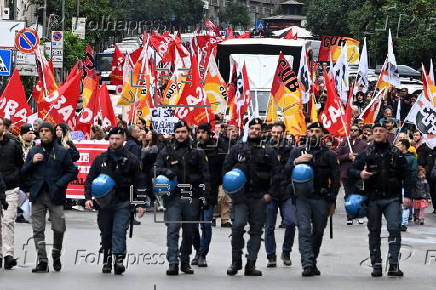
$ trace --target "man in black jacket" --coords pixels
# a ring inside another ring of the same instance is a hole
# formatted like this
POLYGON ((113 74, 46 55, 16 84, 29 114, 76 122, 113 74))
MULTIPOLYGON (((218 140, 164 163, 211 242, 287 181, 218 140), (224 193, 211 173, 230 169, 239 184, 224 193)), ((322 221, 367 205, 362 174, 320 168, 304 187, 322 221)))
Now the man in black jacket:
POLYGON ((0 172, 3 176, 6 189, 5 193, 6 201, 9 205, 8 209, 3 211, 3 215, 0 215, 0 259, 4 258, 4 268, 8 270, 17 265, 16 259, 14 259, 14 225, 19 199, 19 187, 21 183, 20 172, 24 162, 22 149, 17 141, 11 138, 9 134, 6 134, 6 129, 4 125, 5 121, 4 117, 0 117, 0 172))
POLYGON ((203 149, 208 160, 208 164, 210 175, 210 193, 207 201, 208 207, 200 212, 199 220, 211 223, 202 223, 201 226, 202 234, 201 239, 197 225, 194 231, 194 247, 197 251, 195 258, 192 261, 192 265, 197 265, 200 267, 207 267, 206 255, 208 254, 212 235, 212 224, 214 209, 217 203, 219 186, 222 184, 222 168, 225 156, 226 156, 226 146, 221 138, 213 139, 210 125, 207 123, 203 123, 198 126, 196 134, 197 147, 203 149))
MULTIPOLYGON (((109 149, 95 158, 85 182, 85 208, 90 209, 93 207, 91 186, 94 180, 101 174, 105 174, 109 176, 114 180, 116 185, 112 194, 112 201, 110 205, 99 210, 97 220, 101 235, 103 252, 104 256, 102 273, 111 273, 112 269, 112 254, 115 258, 114 265, 114 273, 118 275, 122 274, 126 270, 123 261, 126 256, 126 236, 129 221, 131 217, 130 188, 132 185, 136 191, 139 189, 140 181, 140 169, 139 160, 123 146, 125 139, 125 133, 123 128, 114 127, 109 131, 109 149)), ((144 213, 144 207, 139 207, 139 212, 141 218, 144 213)), ((141 201, 136 197, 132 197, 136 200, 141 201)))
POLYGON ((66 189, 69 183, 76 179, 78 171, 76 165, 72 162, 71 155, 68 150, 56 142, 56 136, 54 127, 51 123, 45 122, 39 128, 41 141, 41 145, 35 146, 31 149, 27 156, 26 161, 22 169, 22 173, 29 176, 30 184, 30 200, 32 203, 32 226, 34 237, 35 245, 38 255, 38 263, 36 267, 31 271, 35 273, 40 273, 49 271, 44 235, 47 209, 50 211, 51 222, 54 235, 52 256, 53 260, 53 266, 55 271, 60 271, 62 266, 60 258, 64 234, 66 228, 64 210, 63 206, 66 198, 66 189))
MULTIPOLYGON (((369 237, 370 258, 373 269, 371 274, 374 278, 382 276, 382 263, 380 247, 381 241, 381 236, 382 214, 386 218, 389 235, 388 239, 389 251, 389 265, 388 276, 403 276, 403 272, 399 268, 399 258, 401 243, 401 232, 402 212, 401 208, 402 196, 402 188, 406 177, 409 173, 407 162, 403 154, 395 147, 390 144, 387 139, 388 131, 383 124, 377 123, 373 125, 374 144, 370 145, 366 150, 359 154, 349 171, 349 175, 353 178, 360 178, 364 180, 364 191, 368 198, 368 206, 367 210, 369 237)), ((403 203, 405 208, 409 208, 411 204, 410 192, 405 191, 403 203)))
POLYGON ((308 139, 306 145, 293 150, 286 166, 288 176, 290 177, 295 166, 299 164, 309 164, 314 172, 312 193, 302 194, 295 189, 296 203, 296 217, 298 229, 299 247, 303 269, 302 276, 306 277, 321 275, 317 267, 317 261, 328 217, 333 215, 335 211, 335 204, 340 185, 339 170, 336 153, 330 150, 321 143, 323 135, 323 128, 321 123, 316 122, 311 124, 308 128, 308 139))
POLYGON ((265 232, 265 250, 266 248, 268 262, 267 267, 276 267, 276 244, 274 232, 276 223, 278 210, 281 212, 285 229, 281 258, 286 266, 291 266, 291 260, 290 255, 294 241, 295 233, 295 207, 293 195, 289 186, 289 178, 286 176, 285 167, 293 147, 284 137, 285 124, 281 122, 273 124, 271 131, 272 136, 267 145, 272 148, 276 153, 280 164, 279 172, 281 177, 277 180, 280 184, 277 188, 278 191, 272 201, 267 204, 265 232))
POLYGON ((244 240, 243 236, 245 232, 244 228, 248 221, 250 227, 250 239, 247 244, 247 252, 248 250, 247 263, 244 270, 244 276, 261 276, 262 272, 255 269, 255 265, 260 247, 261 241, 262 230, 265 223, 266 213, 266 204, 272 200, 277 191, 278 182, 273 179, 279 176, 280 165, 276 154, 270 147, 266 147, 261 137, 262 119, 256 118, 249 121, 249 129, 247 141, 239 143, 232 147, 229 154, 226 157, 223 168, 223 175, 235 168, 241 169, 245 174, 248 180, 243 192, 232 200, 233 205, 232 212, 234 218, 232 228, 232 263, 227 271, 227 275, 232 276, 236 275, 238 271, 242 269, 242 253, 244 246, 244 240))
POLYGON ((188 126, 184 121, 180 121, 174 127, 175 139, 174 143, 163 148, 159 154, 155 163, 157 175, 163 174, 170 179, 177 178, 178 185, 169 197, 165 197, 164 202, 166 210, 165 213, 165 221, 167 221, 167 258, 169 262, 169 268, 166 273, 168 275, 178 275, 179 267, 179 252, 180 254, 180 266, 181 271, 187 274, 193 274, 194 272, 190 266, 189 261, 189 257, 192 252, 193 234, 194 224, 198 219, 201 206, 207 209, 207 200, 209 200, 210 182, 210 178, 209 169, 206 157, 203 150, 193 147, 188 134, 189 130, 188 126), (183 230, 180 252, 178 243, 179 237, 179 233, 181 226, 183 230), (177 223, 184 220, 183 224, 177 223))
POLYGON ((127 141, 125 145, 125 148, 137 157, 138 160, 141 160, 141 143, 139 140, 140 130, 138 126, 134 125, 128 127, 127 134, 127 141))
MULTIPOLYGON (((221 228, 232 228, 230 212, 231 214, 231 198, 226 194, 221 185, 218 192, 217 208, 216 210, 217 216, 221 218, 221 228)), ((220 142, 224 145, 224 152, 229 153, 231 148, 238 142, 239 138, 239 131, 237 127, 233 125, 226 126, 228 125, 222 123, 222 132, 219 137, 220 142)))

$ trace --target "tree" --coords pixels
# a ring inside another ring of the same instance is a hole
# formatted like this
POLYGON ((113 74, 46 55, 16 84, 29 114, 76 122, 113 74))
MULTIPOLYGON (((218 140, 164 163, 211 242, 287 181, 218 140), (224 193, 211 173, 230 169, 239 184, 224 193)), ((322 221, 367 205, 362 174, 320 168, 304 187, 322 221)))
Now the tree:
POLYGON ((246 6, 239 3, 231 3, 224 9, 219 10, 218 15, 220 22, 224 22, 230 24, 234 27, 238 26, 242 26, 247 27, 250 23, 250 17, 248 13, 247 8, 246 6))
POLYGON ((349 36, 363 42, 363 38, 367 36, 368 50, 371 65, 383 63, 387 53, 387 45, 388 29, 391 28, 394 44, 394 51, 398 64, 407 64, 417 68, 423 63, 427 63, 430 57, 434 56, 436 37, 436 20, 436 7, 433 0, 345 0, 326 0, 322 1, 312 0, 306 0, 307 28, 317 35, 349 36))
POLYGON ((76 64, 77 60, 82 59, 83 59, 84 54, 86 46, 86 42, 83 40, 79 38, 71 32, 67 30, 64 34, 64 67, 69 71, 76 64))

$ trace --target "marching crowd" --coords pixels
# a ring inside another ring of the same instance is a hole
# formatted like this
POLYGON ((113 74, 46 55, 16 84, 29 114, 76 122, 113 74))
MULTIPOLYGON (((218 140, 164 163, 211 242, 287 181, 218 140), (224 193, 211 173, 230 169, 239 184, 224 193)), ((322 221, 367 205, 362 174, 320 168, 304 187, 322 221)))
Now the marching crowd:
MULTIPOLYGON (((267 124, 257 117, 248 121, 248 130, 245 137, 238 128, 217 119, 213 126, 207 123, 192 128, 182 120, 175 124, 174 134, 158 134, 147 126, 147 121, 140 119, 130 125, 120 120, 119 125, 106 131, 98 125, 92 126, 90 136, 92 140, 109 140, 109 148, 94 160, 85 183, 85 209, 98 209, 97 221, 101 235, 101 251, 104 257, 103 273, 121 274, 125 271, 126 239, 128 225, 132 220, 132 211, 140 218, 148 208, 154 205, 165 212, 168 268, 166 275, 177 275, 180 271, 193 275, 192 265, 207 267, 207 258, 216 218, 221 217, 221 227, 231 227, 232 261, 226 275, 236 275, 242 268, 242 259, 245 246, 247 252, 244 276, 261 276, 262 272, 256 269, 256 262, 262 239, 263 230, 268 267, 276 267, 278 254, 285 265, 292 265, 290 255, 297 232, 304 276, 320 276, 317 261, 328 217, 335 213, 337 194, 342 183, 346 199, 355 195, 365 196, 364 203, 355 206, 365 210, 368 221, 370 256, 373 269, 371 276, 383 276, 380 246, 382 215, 386 218, 389 235, 389 276, 403 276, 398 259, 401 242, 401 231, 406 231, 410 220, 423 226, 425 209, 436 202, 436 179, 435 150, 427 146, 420 131, 407 126, 398 127, 392 113, 397 109, 390 106, 396 102, 413 102, 401 91, 393 95, 392 104, 386 103, 376 124, 366 125, 356 117, 350 129, 350 135, 342 139, 329 135, 320 122, 310 123, 305 136, 295 136, 286 133, 283 122, 267 124), (274 233, 279 212, 285 233, 282 248, 278 250, 274 233), (142 201, 132 210, 130 193, 133 185, 135 200, 142 201), (245 227, 249 223, 249 239, 246 246, 244 240, 245 227), (182 232, 180 247, 179 242, 180 228, 182 232), (194 248, 196 254, 190 259, 194 248)), ((9 270, 18 264, 14 256, 14 222, 27 222, 20 207, 27 198, 32 202, 32 230, 38 257, 37 265, 31 272, 49 272, 45 241, 46 214, 49 210, 53 241, 52 261, 55 272, 62 270, 61 253, 66 226, 64 208, 68 202, 65 194, 67 185, 77 177, 78 169, 74 162, 78 160, 80 155, 72 140, 68 126, 62 123, 55 125, 38 119, 34 123, 21 125, 19 137, 10 133, 10 120, 0 116, 0 192, 1 214, 0 265, 9 270)), ((362 216, 347 211, 347 224, 363 223, 362 216)), ((365 100, 358 94, 355 106, 361 107, 365 100)), ((408 105, 403 104, 400 111, 402 116, 408 105)))

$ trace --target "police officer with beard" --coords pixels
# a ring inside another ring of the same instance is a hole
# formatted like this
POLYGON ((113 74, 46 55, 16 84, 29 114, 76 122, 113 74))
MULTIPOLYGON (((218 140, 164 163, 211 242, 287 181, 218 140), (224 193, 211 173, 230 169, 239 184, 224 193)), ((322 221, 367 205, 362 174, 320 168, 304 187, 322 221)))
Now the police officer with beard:
POLYGON ((399 268, 399 258, 401 243, 401 230, 402 216, 401 203, 403 202, 405 208, 409 208, 411 204, 411 199, 410 192, 404 191, 404 199, 402 202, 402 190, 403 184, 409 172, 406 159, 396 147, 391 145, 388 140, 388 130, 380 123, 373 124, 373 137, 374 143, 361 153, 358 156, 349 170, 349 175, 355 178, 361 178, 364 182, 364 193, 368 196, 367 212, 369 235, 370 258, 373 269, 371 275, 374 277, 379 277, 383 275, 382 270, 382 263, 380 247, 381 243, 381 234, 382 216, 383 214, 387 222, 387 229, 389 233, 388 242, 389 247, 388 262, 390 264, 387 275, 396 277, 403 276, 403 272, 399 268))
POLYGON ((247 244, 248 257, 244 272, 244 276, 261 276, 262 272, 255 269, 255 265, 257 257, 261 244, 262 229, 265 223, 266 209, 266 205, 277 192, 276 187, 277 183, 273 180, 278 174, 280 169, 280 165, 274 150, 266 146, 265 142, 261 137, 262 119, 256 118, 249 121, 248 141, 239 143, 232 147, 224 162, 223 173, 227 173, 235 167, 243 171, 248 180, 243 191, 240 195, 233 197, 233 205, 232 212, 234 219, 232 227, 232 263, 227 271, 227 275, 232 276, 236 275, 238 271, 242 269, 242 256, 244 245, 244 228, 248 221, 250 227, 250 239, 247 244))
POLYGON ((310 276, 321 275, 317 267, 317 260, 322 242, 324 231, 327 224, 328 217, 334 214, 336 197, 338 193, 340 185, 339 178, 339 167, 335 151, 331 151, 321 143, 323 135, 323 129, 321 123, 316 122, 311 124, 308 128, 308 137, 306 145, 293 150, 286 166, 288 176, 291 176, 293 169, 299 164, 306 164, 312 168, 314 173, 313 180, 313 186, 308 192, 303 194, 296 188, 294 193, 296 197, 296 216, 299 235, 299 248, 303 270, 302 276, 306 277, 310 276))
POLYGON ((165 197, 164 202, 166 210, 165 213, 165 220, 167 223, 167 258, 169 262, 169 268, 166 274, 171 276, 179 274, 179 254, 180 256, 180 270, 186 274, 194 274, 189 262, 189 257, 192 252, 193 236, 194 227, 195 223, 198 219, 201 208, 208 209, 207 201, 209 200, 210 180, 208 163, 204 151, 193 146, 190 138, 188 125, 184 121, 180 121, 174 125, 174 143, 163 148, 160 152, 155 163, 157 175, 164 175, 170 179, 177 178, 178 185, 169 197, 165 197), (179 249, 179 234, 181 226, 183 231, 180 251, 179 249), (186 222, 181 225, 180 221, 186 222))
MULTIPOLYGON (((85 182, 85 195, 86 199, 85 206, 88 210, 93 207, 92 194, 92 183, 101 174, 105 174, 111 177, 115 182, 111 203, 101 207, 98 212, 97 221, 101 234, 103 254, 104 254, 102 273, 111 273, 112 269, 112 254, 114 257, 114 274, 119 275, 126 271, 123 262, 126 256, 126 236, 129 223, 131 216, 131 206, 130 187, 133 185, 136 191, 140 185, 140 167, 138 158, 123 146, 125 139, 125 129, 118 127, 110 129, 109 136, 109 149, 95 158, 85 182)), ((144 207, 138 207, 139 217, 144 214, 144 207)), ((139 200, 135 196, 133 200, 139 200)))

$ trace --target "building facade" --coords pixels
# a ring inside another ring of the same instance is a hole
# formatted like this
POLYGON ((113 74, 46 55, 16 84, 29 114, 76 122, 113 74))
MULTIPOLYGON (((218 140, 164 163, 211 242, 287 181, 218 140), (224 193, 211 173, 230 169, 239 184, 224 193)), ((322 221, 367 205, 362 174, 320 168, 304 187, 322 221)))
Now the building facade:
POLYGON ((284 0, 202 0, 205 4, 206 15, 216 23, 221 25, 218 14, 220 9, 225 9, 227 5, 233 2, 240 3, 246 6, 250 17, 251 23, 253 26, 256 22, 256 21, 276 14, 280 4, 284 0))

